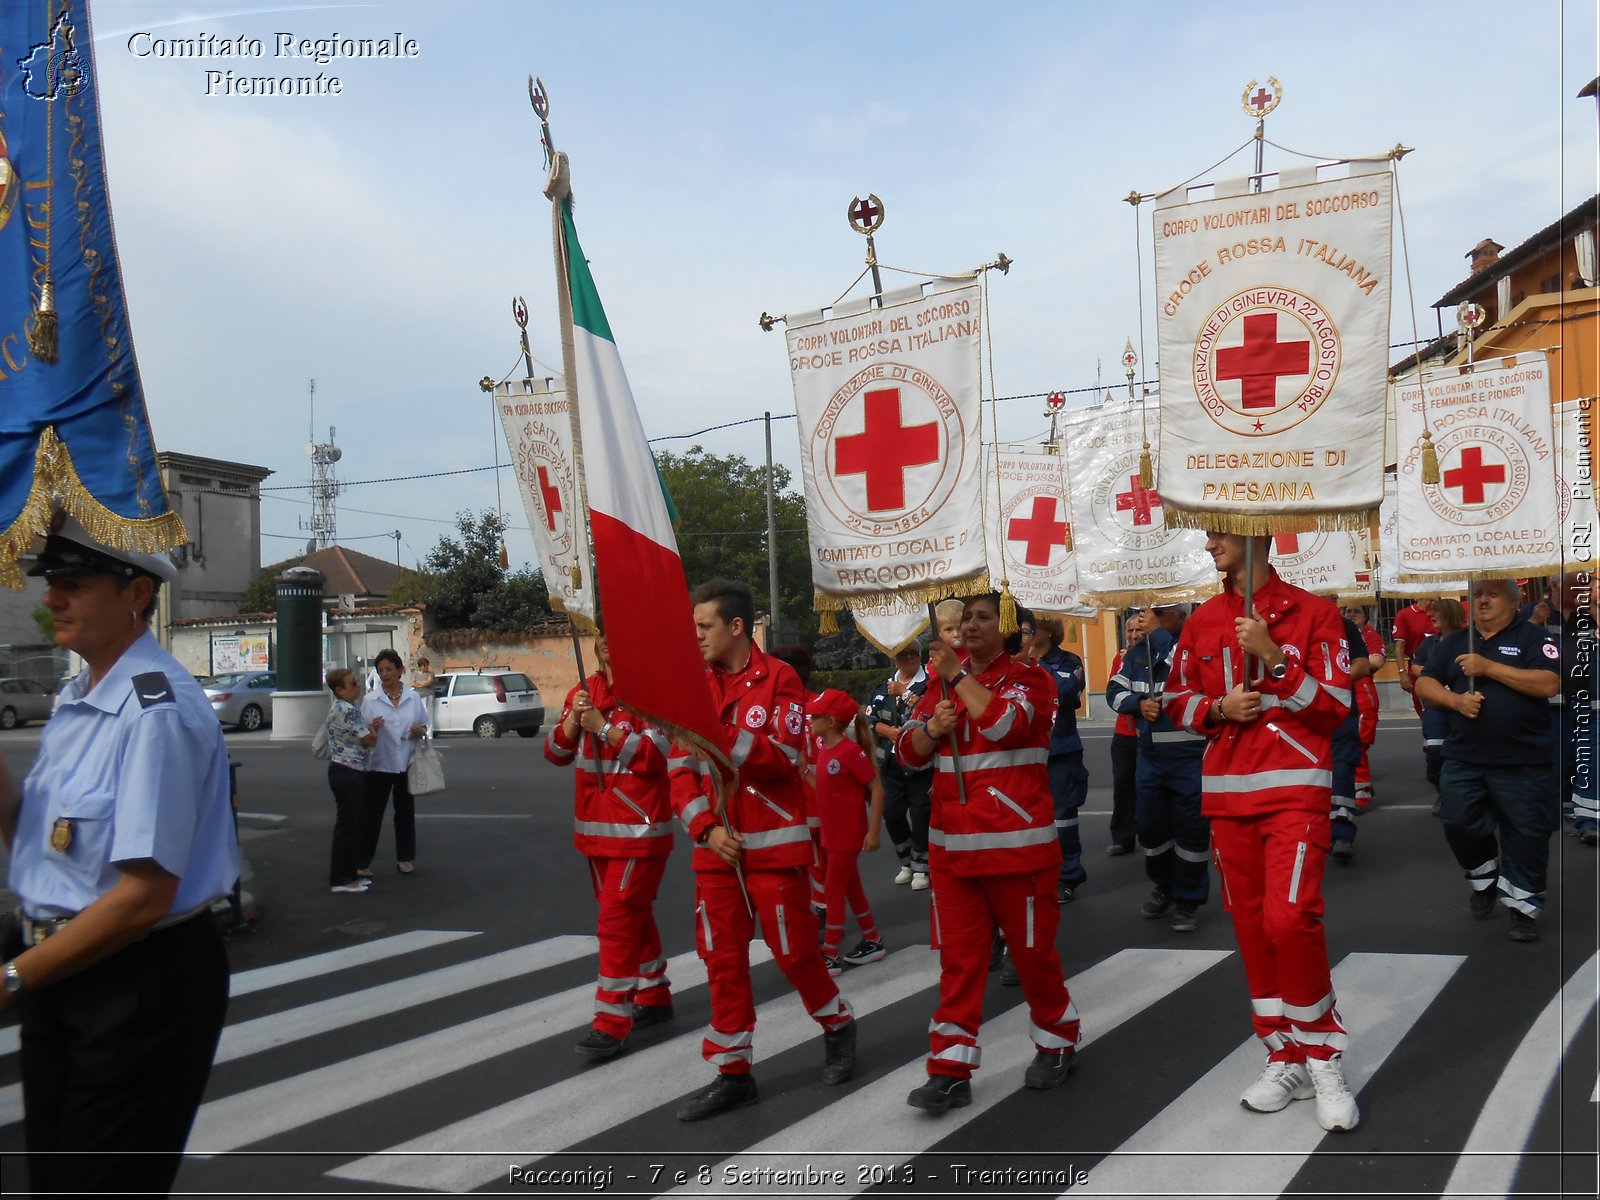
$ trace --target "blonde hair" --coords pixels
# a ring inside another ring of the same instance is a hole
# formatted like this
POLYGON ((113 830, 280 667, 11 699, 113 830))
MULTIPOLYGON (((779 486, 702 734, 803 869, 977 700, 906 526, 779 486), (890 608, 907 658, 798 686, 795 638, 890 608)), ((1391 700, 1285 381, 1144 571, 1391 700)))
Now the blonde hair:
POLYGON ((355 676, 353 671, 347 668, 336 668, 327 672, 325 679, 326 685, 330 691, 335 691, 343 684, 346 679, 354 680, 355 676))
POLYGON ((936 619, 939 624, 959 623, 964 611, 964 601, 954 598, 950 598, 938 603, 934 610, 936 619))

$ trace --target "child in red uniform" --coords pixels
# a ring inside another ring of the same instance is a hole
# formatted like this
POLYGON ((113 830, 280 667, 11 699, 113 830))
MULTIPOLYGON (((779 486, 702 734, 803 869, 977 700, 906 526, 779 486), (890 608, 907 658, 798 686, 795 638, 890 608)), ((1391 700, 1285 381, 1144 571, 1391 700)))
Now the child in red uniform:
POLYGON ((823 958, 831 975, 839 975, 844 965, 857 966, 881 960, 886 952, 861 883, 857 866, 858 853, 878 850, 884 793, 873 761, 871 732, 852 697, 837 689, 826 689, 806 704, 813 734, 819 739, 814 766, 816 798, 826 865, 826 919, 823 942, 823 958), (840 958, 847 900, 861 930, 862 940, 854 950, 840 958), (845 737, 845 729, 853 723, 859 743, 845 737))

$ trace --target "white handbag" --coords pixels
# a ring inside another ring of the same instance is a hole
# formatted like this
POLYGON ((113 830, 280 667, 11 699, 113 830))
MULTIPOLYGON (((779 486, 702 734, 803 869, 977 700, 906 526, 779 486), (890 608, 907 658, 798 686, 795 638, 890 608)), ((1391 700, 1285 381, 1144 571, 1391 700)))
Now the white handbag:
POLYGON ((423 738, 416 748, 407 770, 408 789, 413 796, 421 796, 442 792, 445 787, 443 757, 431 738, 423 738))

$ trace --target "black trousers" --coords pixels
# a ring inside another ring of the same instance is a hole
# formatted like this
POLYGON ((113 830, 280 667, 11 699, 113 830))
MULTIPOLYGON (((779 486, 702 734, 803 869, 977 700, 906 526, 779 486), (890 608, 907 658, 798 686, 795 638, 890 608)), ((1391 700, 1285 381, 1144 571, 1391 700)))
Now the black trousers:
POLYGON ((367 785, 366 772, 331 761, 328 767, 328 779, 336 807, 330 858, 330 886, 338 886, 354 882, 356 868, 362 865, 361 856, 367 853, 367 841, 365 832, 367 785))
POLYGON ((369 868, 381 836, 383 819, 392 792, 393 796, 393 821, 396 861, 409 862, 415 859, 416 844, 415 831, 415 801, 409 790, 407 772, 392 773, 369 771, 367 775, 365 839, 359 865, 362 869, 369 868))
POLYGON ((86 970, 54 984, 22 992, 17 998, 21 1019, 20 1057, 30 1189, 35 1193, 170 1193, 209 1074, 228 1003, 228 963, 220 934, 208 910, 180 924, 154 932, 86 970))
POLYGON ((1131 850, 1135 842, 1138 742, 1137 735, 1114 734, 1110 749, 1113 783, 1113 805, 1110 827, 1111 843, 1131 850))
POLYGON ((881 778, 884 794, 884 824, 900 862, 915 871, 926 873, 928 869, 927 836, 931 805, 932 771, 908 771, 891 761, 882 767, 881 778))

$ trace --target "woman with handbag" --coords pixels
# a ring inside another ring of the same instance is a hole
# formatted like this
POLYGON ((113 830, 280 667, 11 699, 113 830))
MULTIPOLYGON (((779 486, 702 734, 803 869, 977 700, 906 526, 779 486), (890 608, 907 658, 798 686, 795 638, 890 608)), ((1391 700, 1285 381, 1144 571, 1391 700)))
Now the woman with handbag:
POLYGON ((367 778, 365 840, 357 876, 371 876, 370 866, 381 834, 383 818, 391 793, 395 802, 393 820, 397 870, 406 875, 412 874, 415 855, 415 804, 406 773, 419 740, 431 736, 430 718, 420 698, 404 681, 404 663, 393 649, 379 651, 374 661, 381 686, 367 693, 360 708, 370 727, 376 723, 378 738, 372 749, 367 778))
POLYGON ((335 699, 327 714, 321 736, 313 740, 313 751, 328 760, 328 779, 336 807, 330 862, 330 891, 334 893, 358 893, 366 890, 371 879, 358 877, 356 870, 365 849, 365 827, 363 819, 370 751, 385 720, 379 715, 369 725, 358 706, 361 695, 361 683, 350 669, 336 669, 328 673, 325 680, 335 699))

